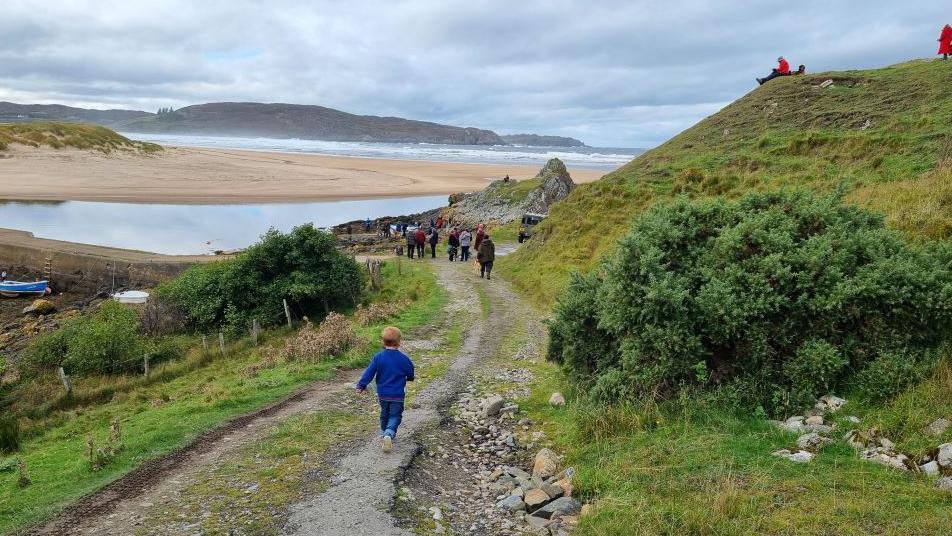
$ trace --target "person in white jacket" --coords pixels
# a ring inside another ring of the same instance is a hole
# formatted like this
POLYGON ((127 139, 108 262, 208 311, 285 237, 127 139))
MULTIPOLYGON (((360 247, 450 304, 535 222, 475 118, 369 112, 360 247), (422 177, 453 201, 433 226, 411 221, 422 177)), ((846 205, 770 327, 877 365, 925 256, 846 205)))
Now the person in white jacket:
POLYGON ((469 257, 469 252, 472 242, 472 235, 468 229, 464 229, 460 234, 459 239, 460 243, 461 251, 459 258, 461 262, 466 262, 469 257))

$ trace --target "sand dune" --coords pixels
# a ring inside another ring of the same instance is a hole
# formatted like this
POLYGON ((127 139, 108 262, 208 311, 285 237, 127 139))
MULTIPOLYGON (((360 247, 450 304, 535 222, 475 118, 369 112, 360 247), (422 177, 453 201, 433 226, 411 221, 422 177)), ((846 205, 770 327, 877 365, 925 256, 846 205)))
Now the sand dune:
MULTIPOLYGON (((17 147, 0 155, 0 197, 15 200, 69 200, 170 203, 238 203, 304 201, 434 195, 481 189, 491 181, 507 174, 516 179, 531 178, 539 169, 533 166, 453 163, 381 159, 200 148, 170 148, 156 156, 106 155, 77 150, 36 149, 17 147)), ((602 171, 569 169, 576 182, 590 182, 604 175, 602 171)))

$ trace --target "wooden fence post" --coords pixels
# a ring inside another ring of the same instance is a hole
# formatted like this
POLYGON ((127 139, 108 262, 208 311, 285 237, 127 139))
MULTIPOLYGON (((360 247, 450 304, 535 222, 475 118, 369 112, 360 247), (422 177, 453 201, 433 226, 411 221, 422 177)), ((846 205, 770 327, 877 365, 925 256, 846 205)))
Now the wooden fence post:
POLYGON ((219 332, 219 345, 221 356, 224 357, 225 355, 225 348, 224 337, 223 332, 219 332))
POLYGON ((203 334, 202 337, 202 341, 204 352, 207 354, 209 350, 208 346, 207 337, 207 336, 203 334))
POLYGON ((70 395, 72 391, 71 383, 69 377, 65 372, 63 367, 59 367, 58 370, 59 377, 63 385, 67 395, 70 395))
POLYGON ((150 376, 150 358, 149 354, 144 354, 143 362, 144 368, 144 377, 147 378, 150 376))
POLYGON ((259 324, 257 318, 253 319, 251 332, 252 342, 254 346, 258 346, 258 342, 259 324))
POLYGON ((293 328, 293 326, 290 312, 288 304, 286 299, 283 299, 283 305, 289 328, 293 328))

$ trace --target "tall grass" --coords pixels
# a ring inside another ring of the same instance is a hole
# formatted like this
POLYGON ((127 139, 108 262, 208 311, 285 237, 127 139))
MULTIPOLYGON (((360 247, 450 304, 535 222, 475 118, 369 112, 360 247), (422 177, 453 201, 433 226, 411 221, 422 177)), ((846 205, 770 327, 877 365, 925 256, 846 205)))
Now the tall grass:
POLYGON ((26 123, 0 124, 0 151, 6 150, 13 144, 35 147, 50 147, 55 149, 72 148, 92 150, 107 153, 118 151, 129 151, 147 154, 155 153, 164 150, 159 144, 131 140, 105 127, 90 124, 55 122, 30 122, 26 123))

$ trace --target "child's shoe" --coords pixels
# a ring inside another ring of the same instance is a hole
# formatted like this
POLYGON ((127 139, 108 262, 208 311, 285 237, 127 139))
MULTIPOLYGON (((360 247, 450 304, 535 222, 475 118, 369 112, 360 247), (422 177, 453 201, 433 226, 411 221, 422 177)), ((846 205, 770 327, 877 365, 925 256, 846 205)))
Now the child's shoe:
POLYGON ((384 453, 389 453, 392 449, 392 438, 388 435, 384 435, 382 438, 382 449, 384 453))

